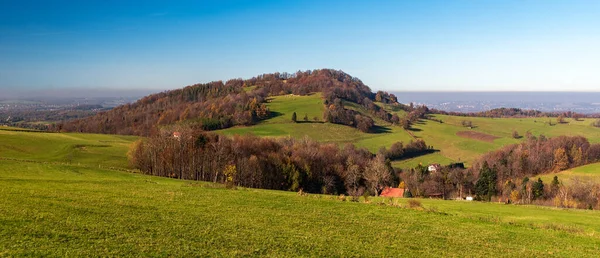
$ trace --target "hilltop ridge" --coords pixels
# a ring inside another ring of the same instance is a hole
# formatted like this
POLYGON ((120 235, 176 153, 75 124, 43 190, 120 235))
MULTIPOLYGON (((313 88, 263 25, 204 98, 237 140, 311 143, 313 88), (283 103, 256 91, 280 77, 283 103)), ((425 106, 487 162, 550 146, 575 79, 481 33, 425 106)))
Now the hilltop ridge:
POLYGON ((136 135, 148 136, 156 133, 161 126, 185 122, 206 130, 224 129, 237 125, 252 125, 271 116, 270 112, 265 105, 268 97, 288 94, 305 95, 315 92, 323 92, 324 104, 329 104, 327 121, 356 127, 360 123, 367 123, 368 131, 373 121, 364 121, 370 118, 343 108, 342 104, 337 99, 364 105, 375 115, 387 121, 393 116, 372 103, 375 99, 385 102, 396 102, 395 96, 381 92, 375 93, 359 79, 339 70, 327 69, 318 69, 304 72, 263 74, 249 79, 231 79, 225 82, 219 81, 196 84, 179 89, 167 91, 147 96, 132 104, 126 104, 90 117, 58 124, 54 129, 58 131, 136 135))

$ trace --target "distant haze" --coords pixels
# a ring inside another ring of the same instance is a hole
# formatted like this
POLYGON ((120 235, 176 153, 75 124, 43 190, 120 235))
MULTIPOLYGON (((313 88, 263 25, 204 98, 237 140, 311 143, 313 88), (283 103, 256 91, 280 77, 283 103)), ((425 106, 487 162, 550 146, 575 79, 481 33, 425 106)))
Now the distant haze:
POLYGON ((59 98, 98 98, 102 97, 115 98, 122 97, 126 98, 137 97, 142 97, 154 93, 160 92, 163 90, 149 89, 96 89, 74 88, 58 88, 54 89, 41 89, 37 90, 25 89, 0 89, 0 100, 5 99, 36 99, 59 98))
POLYGON ((531 109, 543 111, 572 111, 584 113, 600 113, 600 92, 393 92, 401 103, 408 103, 423 104, 429 107, 446 111, 469 112, 478 112, 500 107, 513 108, 531 109))

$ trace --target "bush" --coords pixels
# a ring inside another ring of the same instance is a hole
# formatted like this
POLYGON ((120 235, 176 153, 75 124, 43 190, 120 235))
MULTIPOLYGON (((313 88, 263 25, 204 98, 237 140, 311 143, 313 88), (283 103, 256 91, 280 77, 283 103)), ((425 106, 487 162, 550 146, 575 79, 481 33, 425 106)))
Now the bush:
POLYGON ((413 199, 409 199, 411 200, 408 200, 408 204, 409 208, 416 208, 423 207, 421 202, 417 200, 413 199))
POLYGON ((517 131, 513 131, 512 136, 514 139, 518 139, 521 138, 521 137, 517 131))

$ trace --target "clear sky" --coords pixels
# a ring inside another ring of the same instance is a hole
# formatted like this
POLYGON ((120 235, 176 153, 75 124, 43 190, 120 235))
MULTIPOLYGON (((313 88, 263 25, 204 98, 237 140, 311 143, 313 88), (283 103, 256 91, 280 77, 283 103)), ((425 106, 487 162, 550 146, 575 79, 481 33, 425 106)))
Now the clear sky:
POLYGON ((128 89, 172 89, 195 83, 241 77, 248 78, 258 74, 324 68, 340 69, 360 78, 373 89, 408 91, 435 90, 456 91, 481 90, 600 91, 600 1, 550 0, 528 1, 491 0, 439 1, 335 1, 315 0, 293 1, 94 1, 54 1, 0 0, 0 89, 97 88, 128 89))

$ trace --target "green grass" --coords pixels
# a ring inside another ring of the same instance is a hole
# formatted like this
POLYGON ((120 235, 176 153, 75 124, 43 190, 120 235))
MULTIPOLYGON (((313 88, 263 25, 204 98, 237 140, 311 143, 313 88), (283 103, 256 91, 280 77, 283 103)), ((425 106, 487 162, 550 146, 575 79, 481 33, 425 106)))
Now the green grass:
POLYGON ((600 251, 600 215, 597 211, 556 209, 544 207, 507 205, 488 203, 430 200, 421 200, 425 209, 408 209, 405 200, 374 198, 368 203, 340 202, 336 196, 313 195, 301 196, 293 192, 248 189, 228 190, 219 185, 155 177, 104 169, 106 155, 118 156, 115 163, 124 166, 126 147, 136 138, 107 135, 58 134, 1 131, 0 137, 0 256, 177 256, 286 256, 462 256, 466 253, 473 257, 494 256, 567 256, 592 257, 600 251), (86 152, 68 147, 100 143, 113 146, 100 148, 95 152, 86 152), (73 152, 82 152, 69 163, 64 160, 73 152), (395 206, 378 204, 381 202, 400 204, 395 206))
POLYGON ((71 133, 67 134, 59 133, 25 132, 6 130, 0 130, 0 157, 7 159, 20 159, 24 160, 65 163, 94 166, 126 168, 128 163, 126 156, 129 146, 138 138, 131 136, 101 135, 97 134, 81 134, 71 133))
MULTIPOLYGON (((383 121, 377 120, 377 125, 381 126, 385 132, 375 133, 364 133, 354 128, 347 126, 328 123, 323 123, 322 115, 325 107, 320 93, 316 93, 308 96, 287 95, 273 97, 267 105, 271 111, 279 115, 253 126, 247 127, 236 127, 218 131, 226 135, 236 135, 253 134, 258 136, 271 137, 284 137, 288 136, 297 138, 301 138, 307 136, 313 139, 323 142, 336 143, 342 145, 348 143, 352 143, 360 147, 364 147, 375 153, 382 146, 389 147, 394 143, 398 141, 408 142, 412 139, 406 132, 399 127, 384 123, 383 121), (297 113, 298 124, 291 121, 293 111, 297 113), (303 122, 305 114, 309 117, 309 122, 303 122), (313 117, 317 117, 320 122, 314 122, 313 117)), ((359 107, 353 106, 349 108, 361 109, 359 107)), ((362 113, 367 111, 360 110, 362 113)))
POLYGON ((435 163, 439 164, 443 166, 448 165, 455 162, 455 161, 446 157, 442 155, 438 152, 439 153, 434 153, 409 159, 396 161, 392 161, 392 166, 400 168, 415 168, 420 164, 426 166, 430 164, 435 163))
MULTIPOLYGON (((548 125, 549 120, 555 122, 556 118, 481 118, 434 115, 434 118, 443 120, 444 124, 425 119, 413 125, 412 133, 418 138, 425 140, 428 145, 432 145, 439 153, 419 157, 409 160, 393 162, 395 166, 404 168, 415 166, 420 163, 425 164, 435 163, 446 164, 453 162, 465 162, 467 166, 473 162, 481 155, 509 144, 519 143, 525 138, 515 139, 511 136, 514 130, 523 136, 528 132, 537 136, 543 134, 549 137, 564 135, 581 135, 589 139, 593 143, 600 143, 600 129, 591 126, 593 119, 585 119, 581 121, 567 120, 568 124, 548 125), (456 133, 461 131, 473 131, 487 134, 497 137, 493 142, 489 142, 457 136, 456 133), (475 127, 471 129, 461 126, 461 120, 470 120, 475 127)), ((384 130, 379 133, 363 133, 354 128, 346 126, 326 123, 292 123, 291 118, 293 112, 297 113, 298 120, 302 122, 305 113, 311 122, 317 116, 321 121, 324 108, 321 93, 308 96, 302 96, 290 95, 273 97, 268 104, 269 109, 279 115, 253 126, 247 127, 237 127, 219 131, 225 135, 244 134, 252 134, 268 137, 282 137, 286 136, 298 138, 307 136, 318 141, 342 144, 351 143, 375 152, 382 147, 389 147, 394 143, 398 141, 408 142, 413 138, 404 130, 379 119, 374 119, 377 125, 384 130)), ((368 115, 367 111, 359 105, 353 103, 345 102, 346 107, 368 115)), ((404 110, 393 111, 391 105, 376 104, 402 117, 406 115, 404 110)))
POLYGON ((554 176, 558 176, 559 181, 563 183, 569 185, 570 181, 576 178, 586 181, 600 183, 600 163, 590 164, 570 169, 562 172, 546 174, 539 176, 545 183, 549 183, 553 180, 554 176))
POLYGON ((539 256, 551 254, 559 256, 591 256, 600 251, 600 221, 596 219, 600 214, 594 211, 562 210, 530 206, 514 206, 495 204, 429 200, 421 200, 426 208, 436 212, 362 203, 340 202, 335 197, 315 195, 299 196, 295 193, 248 189, 228 190, 215 185, 73 166, 18 162, 0 161, 0 209, 0 256, 243 256, 247 255, 278 256, 453 256, 467 253, 471 256, 539 256))

